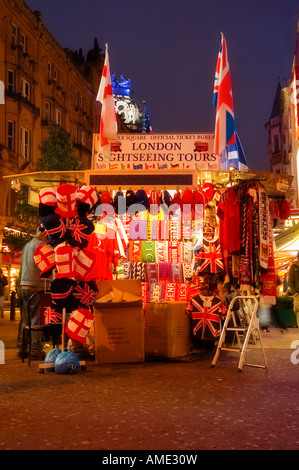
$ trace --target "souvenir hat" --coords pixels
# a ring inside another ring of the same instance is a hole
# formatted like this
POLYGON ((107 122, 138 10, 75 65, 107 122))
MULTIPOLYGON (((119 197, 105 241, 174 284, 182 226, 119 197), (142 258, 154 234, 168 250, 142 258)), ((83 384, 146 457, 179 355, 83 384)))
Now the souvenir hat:
POLYGON ((66 240, 66 235, 67 231, 62 217, 57 214, 50 214, 43 218, 41 225, 41 229, 47 240, 47 243, 53 246, 61 243, 66 240))
POLYGON ((147 210, 149 207, 149 199, 144 189, 138 189, 136 193, 136 203, 143 205, 145 209, 143 210, 147 210))
POLYGON ((45 244, 43 245, 39 245, 36 249, 34 253, 34 260, 38 268, 41 270, 40 277, 45 278, 49 278, 56 264, 55 261, 55 252, 52 246, 48 245, 49 244, 45 244))
POLYGON ((57 203, 57 201, 56 192, 54 188, 50 187, 44 187, 46 188, 42 188, 39 193, 39 202, 45 205, 56 207, 57 203))
POLYGON ((80 248, 85 248, 88 244, 88 239, 90 235, 94 232, 95 228, 93 222, 86 217, 82 216, 76 216, 72 221, 70 225, 67 237, 68 243, 72 246, 76 246, 80 248))
POLYGON ((88 307, 92 305, 98 292, 98 288, 96 283, 93 281, 86 282, 82 281, 80 281, 77 285, 74 290, 74 297, 78 300, 79 304, 83 305, 86 307, 88 307))
POLYGON ((270 202, 269 206, 271 215, 273 219, 278 219, 280 214, 280 210, 278 202, 274 199, 273 198, 270 202))
POLYGON ((93 316, 89 309, 83 308, 78 308, 77 310, 73 311, 69 320, 66 326, 66 334, 72 339, 84 343, 86 342, 86 337, 93 323, 93 316))
POLYGON ((86 215, 98 202, 99 197, 95 189, 90 186, 86 185, 83 185, 77 192, 76 196, 77 204, 77 208, 79 215, 86 215))
POLYGON ((55 248, 55 260, 57 269, 56 278, 61 278, 65 277, 70 278, 74 277, 74 250, 72 246, 66 245, 60 245, 55 248))
POLYGON ((56 192, 54 188, 43 188, 39 193, 39 214, 42 218, 49 214, 53 214, 57 205, 57 203, 56 192))
POLYGON ((126 191, 126 206, 127 208, 132 205, 136 203, 136 197, 135 192, 131 189, 130 189, 126 191))
POLYGON ((73 217, 77 215, 77 206, 76 195, 77 191, 76 186, 69 184, 63 184, 58 186, 56 191, 57 197, 57 206, 55 212, 65 218, 73 217))
POLYGON ((75 277, 79 280, 83 281, 87 279, 89 274, 93 268, 95 264, 96 259, 96 255, 88 250, 84 249, 80 250, 74 249, 74 277, 75 277))
POLYGON ((122 191, 119 190, 115 195, 113 203, 114 208, 116 213, 119 214, 124 214, 126 211, 126 200, 124 195, 122 191))
POLYGON ((152 190, 149 197, 149 206, 150 212, 152 215, 156 215, 159 213, 160 207, 160 198, 158 193, 156 190, 152 190))
POLYGON ((70 279, 65 277, 66 278, 55 278, 51 283, 49 288, 50 288, 52 303, 59 307, 66 308, 66 311, 69 312, 76 308, 78 304, 77 300, 73 296, 73 292, 75 287, 77 283, 74 279, 70 279))
POLYGON ((41 228, 43 233, 47 239, 48 244, 54 246, 66 240, 66 228, 62 217, 57 214, 51 214, 46 216, 42 219, 41 228))

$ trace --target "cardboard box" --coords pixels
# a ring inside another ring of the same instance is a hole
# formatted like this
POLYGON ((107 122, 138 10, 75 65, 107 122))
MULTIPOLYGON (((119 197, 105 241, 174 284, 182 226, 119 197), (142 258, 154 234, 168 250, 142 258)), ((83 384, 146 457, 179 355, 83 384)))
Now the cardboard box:
POLYGON ((141 285, 141 281, 137 280, 114 280, 112 281, 101 281, 97 283, 99 291, 94 305, 95 321, 95 359, 97 363, 115 363, 144 362, 145 358, 144 347, 144 312, 142 306, 141 285), (111 299, 111 301, 105 302, 100 302, 101 298, 111 299))
POLYGON ((189 355, 191 351, 191 340, 189 316, 186 312, 187 302, 169 301, 163 301, 159 302, 150 302, 146 303, 145 323, 145 356, 170 358, 181 357, 189 355))

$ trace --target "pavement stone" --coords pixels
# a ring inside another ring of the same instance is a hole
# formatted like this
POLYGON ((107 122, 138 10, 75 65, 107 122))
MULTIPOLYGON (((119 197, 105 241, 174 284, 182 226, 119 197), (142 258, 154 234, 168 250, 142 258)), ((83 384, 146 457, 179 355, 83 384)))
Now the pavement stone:
MULTIPOLYGON (((5 343, 5 363, 0 365, 0 450, 94 450, 119 452, 130 451, 173 451, 184 452, 208 450, 299 450, 298 426, 299 422, 299 350, 291 348, 293 341, 299 341, 299 328, 289 328, 282 333, 279 328, 270 327, 270 333, 262 332, 262 339, 269 367, 263 369, 244 366, 241 374, 237 368, 239 355, 225 351, 221 354, 215 367, 211 367, 213 352, 201 354, 189 361, 167 361, 157 360, 131 364, 97 364, 93 361, 87 361, 87 369, 72 375, 61 375, 50 372, 38 373, 38 361, 33 361, 30 367, 16 356, 17 351, 15 346, 18 327, 18 315, 14 321, 9 320, 9 312, 5 312, 5 317, 0 319, 0 339, 5 343)), ((261 350, 258 342, 249 349, 245 358, 254 363, 261 361, 261 350)))

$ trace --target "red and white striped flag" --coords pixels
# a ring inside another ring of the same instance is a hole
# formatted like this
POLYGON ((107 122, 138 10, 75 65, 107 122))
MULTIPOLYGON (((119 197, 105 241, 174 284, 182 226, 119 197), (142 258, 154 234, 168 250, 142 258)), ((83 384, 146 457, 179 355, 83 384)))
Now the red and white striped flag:
POLYGON ((106 44, 105 61, 100 84, 96 100, 100 101, 102 105, 100 128, 100 153, 108 160, 110 153, 110 147, 111 143, 117 140, 117 122, 114 101, 111 78, 109 61, 108 52, 108 44, 106 44))

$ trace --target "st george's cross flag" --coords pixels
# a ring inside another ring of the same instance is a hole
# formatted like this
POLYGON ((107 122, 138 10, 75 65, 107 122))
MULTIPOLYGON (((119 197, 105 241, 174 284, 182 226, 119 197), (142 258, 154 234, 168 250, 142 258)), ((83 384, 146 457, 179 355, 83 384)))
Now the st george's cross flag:
POLYGON ((106 44, 105 58, 103 70, 100 84, 96 100, 100 101, 102 105, 100 127, 100 147, 99 152, 103 155, 105 159, 108 159, 110 154, 110 144, 117 140, 117 121, 112 87, 108 51, 108 44, 106 44))
POLYGON ((218 55, 214 82, 213 97, 213 104, 216 108, 215 139, 215 143, 214 152, 221 157, 220 166, 220 170, 226 170, 232 167, 238 169, 246 169, 248 168, 244 152, 236 132, 233 104, 232 89, 226 41, 222 32, 221 34, 221 43, 218 55))

